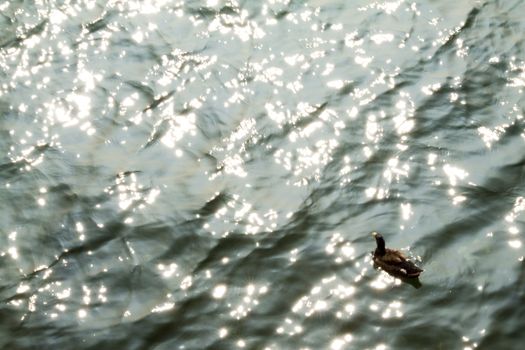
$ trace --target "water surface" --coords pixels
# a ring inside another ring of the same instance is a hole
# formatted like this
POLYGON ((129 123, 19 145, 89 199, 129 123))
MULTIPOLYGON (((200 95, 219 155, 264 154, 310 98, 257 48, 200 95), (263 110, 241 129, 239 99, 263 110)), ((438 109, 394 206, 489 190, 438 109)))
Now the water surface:
POLYGON ((525 267, 523 261, 525 194, 525 40, 525 3, 518 0, 490 1, 175 1, 8 1, 0 4, 0 303, 0 347, 8 349, 468 349, 521 349, 524 340, 525 267), (375 247, 370 231, 382 232, 389 246, 401 248, 425 269, 417 288, 372 268, 370 253, 375 247))

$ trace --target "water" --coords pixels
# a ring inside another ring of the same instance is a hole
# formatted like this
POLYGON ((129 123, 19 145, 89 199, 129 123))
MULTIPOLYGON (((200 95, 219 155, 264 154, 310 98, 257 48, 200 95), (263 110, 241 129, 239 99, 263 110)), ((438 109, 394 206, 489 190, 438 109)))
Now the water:
POLYGON ((8 1, 0 4, 0 189, 0 348, 16 349, 521 349, 524 340, 525 269, 523 259, 525 152, 524 94, 525 80, 524 1, 241 1, 113 1, 8 1), (389 246, 401 248, 425 269, 419 285, 404 283, 372 268, 370 253, 375 245, 370 231, 382 232, 389 246))

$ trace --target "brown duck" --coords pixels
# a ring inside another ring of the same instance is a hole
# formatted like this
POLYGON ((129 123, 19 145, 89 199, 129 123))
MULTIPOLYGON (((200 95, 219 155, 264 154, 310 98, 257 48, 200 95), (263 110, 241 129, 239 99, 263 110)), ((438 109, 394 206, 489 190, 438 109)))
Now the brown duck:
POLYGON ((389 274, 400 277, 416 278, 424 271, 405 257, 400 251, 392 249, 385 248, 385 241, 382 235, 376 232, 371 233, 375 238, 377 246, 373 254, 373 258, 374 264, 380 267, 389 274))

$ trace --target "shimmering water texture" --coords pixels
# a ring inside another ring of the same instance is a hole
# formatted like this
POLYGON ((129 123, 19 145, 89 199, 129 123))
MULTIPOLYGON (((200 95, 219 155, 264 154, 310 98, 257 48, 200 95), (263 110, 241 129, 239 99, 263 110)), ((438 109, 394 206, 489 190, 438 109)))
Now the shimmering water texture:
POLYGON ((525 341, 525 274, 523 238, 525 227, 525 19, 524 0, 309 1, 271 0, 244 1, 92 0, 0 1, 0 348, 5 349, 459 349, 521 349, 525 341), (376 246, 371 231, 382 232, 389 246, 398 248, 424 269, 418 289, 372 267, 371 252, 376 246))

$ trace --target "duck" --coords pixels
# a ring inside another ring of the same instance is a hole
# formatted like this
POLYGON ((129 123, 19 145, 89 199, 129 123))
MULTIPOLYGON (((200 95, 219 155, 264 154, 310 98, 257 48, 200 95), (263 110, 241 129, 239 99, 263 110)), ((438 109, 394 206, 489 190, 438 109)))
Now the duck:
POLYGON ((397 277, 410 278, 418 278, 419 276, 424 270, 416 265, 405 257, 399 250, 385 248, 385 241, 382 235, 376 232, 371 232, 376 241, 377 246, 373 254, 373 261, 375 266, 381 267, 381 269, 390 274, 397 277))

